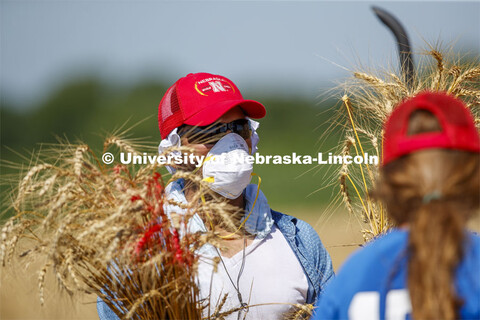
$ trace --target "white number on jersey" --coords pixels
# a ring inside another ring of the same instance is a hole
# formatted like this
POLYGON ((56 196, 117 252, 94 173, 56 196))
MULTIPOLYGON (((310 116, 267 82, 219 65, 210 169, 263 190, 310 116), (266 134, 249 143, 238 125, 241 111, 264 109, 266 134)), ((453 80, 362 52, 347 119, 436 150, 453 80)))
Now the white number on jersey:
MULTIPOLYGON (((348 314, 350 320, 376 320, 380 319, 380 294, 374 290, 369 292, 360 292, 354 295, 349 307, 348 314)), ((386 297, 385 320, 405 320, 407 315, 411 312, 411 304, 408 291, 405 289, 401 289, 397 290, 392 290, 388 292, 386 297)))

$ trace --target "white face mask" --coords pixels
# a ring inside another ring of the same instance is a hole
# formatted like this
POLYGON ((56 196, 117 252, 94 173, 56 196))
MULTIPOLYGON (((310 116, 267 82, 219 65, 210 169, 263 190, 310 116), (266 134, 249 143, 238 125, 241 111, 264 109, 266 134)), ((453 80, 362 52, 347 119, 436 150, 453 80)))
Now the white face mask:
POLYGON ((253 163, 247 163, 246 158, 249 154, 248 146, 244 139, 239 135, 235 133, 229 133, 220 139, 209 152, 203 164, 203 179, 209 182, 210 189, 229 199, 237 199, 249 183, 251 179, 251 175, 253 171, 253 163))

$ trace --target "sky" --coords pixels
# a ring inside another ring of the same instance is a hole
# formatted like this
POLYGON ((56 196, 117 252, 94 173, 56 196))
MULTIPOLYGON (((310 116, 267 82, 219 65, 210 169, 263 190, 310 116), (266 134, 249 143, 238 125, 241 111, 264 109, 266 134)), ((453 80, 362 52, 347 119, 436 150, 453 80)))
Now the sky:
POLYGON ((394 14, 404 25, 410 37, 414 52, 421 52, 429 44, 439 44, 448 49, 453 44, 456 51, 466 51, 478 56, 480 52, 480 1, 463 2, 455 1, 450 2, 332 1, 85 1, 0 0, 0 81, 1 99, 24 109, 44 99, 54 90, 71 79, 88 75, 95 75, 110 83, 118 85, 131 85, 146 79, 163 80, 169 85, 190 72, 207 72, 224 75, 234 81, 246 97, 250 94, 300 95, 313 99, 324 89, 349 77, 349 70, 361 66, 375 68, 397 68, 398 58, 393 36, 372 13, 371 6, 376 5, 394 14))

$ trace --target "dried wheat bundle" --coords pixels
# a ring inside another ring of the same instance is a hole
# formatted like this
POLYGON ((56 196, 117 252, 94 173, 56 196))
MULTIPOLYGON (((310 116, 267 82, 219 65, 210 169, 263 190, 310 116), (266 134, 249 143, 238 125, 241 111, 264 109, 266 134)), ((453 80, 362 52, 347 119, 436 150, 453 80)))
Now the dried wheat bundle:
MULTIPOLYGON (((401 77, 392 72, 383 72, 380 76, 367 72, 353 72, 353 77, 342 86, 344 90, 338 121, 344 128, 342 149, 338 151, 343 155, 362 155, 366 153, 377 156, 381 160, 382 146, 382 125, 386 118, 400 101, 426 90, 447 92, 462 99, 474 115, 476 124, 480 127, 480 65, 478 57, 466 63, 452 54, 443 54, 438 50, 432 49, 424 54, 417 69, 417 77, 412 87, 408 87, 401 77)), ((378 175, 378 165, 366 164, 348 164, 344 163, 339 172, 340 195, 349 212, 359 220, 363 227, 364 240, 368 241, 374 237, 385 232, 392 226, 382 205, 373 201, 370 194, 378 175)))
MULTIPOLYGON (((198 290, 195 279, 198 258, 194 251, 207 242, 215 244, 215 229, 205 233, 186 233, 188 220, 195 214, 212 216, 229 226, 234 223, 229 220, 233 208, 208 191, 207 187, 198 174, 179 171, 172 176, 171 180, 181 178, 197 188, 194 199, 199 199, 202 195, 210 199, 207 203, 192 201, 187 204, 177 203, 169 198, 165 192, 166 178, 160 174, 161 165, 104 165, 88 145, 63 143, 51 149, 47 160, 37 162, 25 175, 17 188, 12 206, 14 213, 3 226, 1 233, 0 258, 2 265, 17 263, 26 265, 31 261, 42 261, 43 265, 38 272, 38 286, 41 304, 44 304, 44 283, 47 272, 53 272, 59 285, 69 294, 85 292, 97 294, 120 318, 147 319, 179 318, 202 319, 202 310, 208 302, 199 301, 198 290), (164 205, 175 205, 180 212, 164 212, 164 205)), ((115 147, 122 151, 141 154, 138 146, 125 139, 112 137, 105 140, 104 151, 115 147)))

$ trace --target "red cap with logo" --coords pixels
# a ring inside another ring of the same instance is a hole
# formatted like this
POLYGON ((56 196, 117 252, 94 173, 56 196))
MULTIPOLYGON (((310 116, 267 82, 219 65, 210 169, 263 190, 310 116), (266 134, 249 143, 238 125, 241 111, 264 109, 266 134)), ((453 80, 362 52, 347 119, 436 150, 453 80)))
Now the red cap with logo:
POLYGON ((201 126, 210 125, 231 109, 238 106, 245 112, 245 115, 251 118, 263 118, 266 113, 265 107, 259 102, 252 100, 245 100, 238 89, 233 82, 223 76, 206 73, 194 73, 181 78, 167 90, 160 103, 158 117, 160 133, 162 138, 166 138, 172 130, 184 124, 195 126, 201 126))
POLYGON ((424 92, 414 97, 404 101, 396 107, 387 120, 384 128, 383 153, 383 159, 382 164, 385 165, 402 156, 424 149, 441 148, 459 150, 474 152, 480 152, 480 138, 471 113, 461 100, 446 93, 434 92, 424 92), (408 135, 408 127, 411 114, 417 110, 425 110, 431 112, 438 120, 441 127, 440 131, 420 133, 413 135, 408 135))

